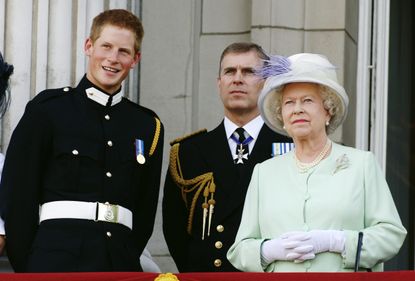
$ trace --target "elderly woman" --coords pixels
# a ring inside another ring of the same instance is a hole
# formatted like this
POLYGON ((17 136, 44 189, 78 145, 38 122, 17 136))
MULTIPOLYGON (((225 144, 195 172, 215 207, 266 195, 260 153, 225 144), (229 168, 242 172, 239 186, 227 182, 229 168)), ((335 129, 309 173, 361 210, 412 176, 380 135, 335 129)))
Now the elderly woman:
POLYGON ((348 98, 344 89, 337 81, 335 67, 322 55, 302 53, 287 58, 275 57, 271 60, 264 72, 269 74, 259 100, 261 115, 269 127, 278 132, 292 137, 296 148, 285 154, 263 162, 255 167, 247 194, 240 226, 234 243, 228 252, 227 257, 234 266, 243 271, 291 272, 314 271, 353 271, 358 259, 358 267, 378 271, 383 270, 383 262, 393 257, 399 250, 406 235, 387 184, 383 175, 372 153, 359 150, 334 143, 327 137, 345 120, 348 103, 348 98))

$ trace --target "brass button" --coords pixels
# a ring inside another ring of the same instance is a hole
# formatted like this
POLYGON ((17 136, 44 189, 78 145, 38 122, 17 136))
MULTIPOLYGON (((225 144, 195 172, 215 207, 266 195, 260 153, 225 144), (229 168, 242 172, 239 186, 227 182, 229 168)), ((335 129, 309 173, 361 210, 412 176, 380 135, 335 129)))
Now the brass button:
POLYGON ((110 120, 110 116, 109 115, 105 115, 104 117, 106 120, 110 120))
POLYGON ((69 91, 69 87, 65 87, 63 90, 64 92, 68 92, 69 91))
POLYGON ((221 249, 223 247, 223 243, 221 241, 217 241, 216 243, 215 241, 215 246, 217 249, 221 249))
POLYGON ((113 146, 113 145, 112 141, 107 141, 107 145, 111 147, 113 146))
POLYGON ((108 232, 106 233, 107 237, 111 237, 112 235, 112 233, 110 232, 108 232))
POLYGON ((73 155, 78 155, 79 153, 75 148, 72 152, 73 155))
POLYGON ((219 232, 223 232, 224 230, 224 226, 222 225, 218 225, 216 228, 217 231, 219 232))
POLYGON ((109 172, 107 172, 106 175, 108 178, 112 177, 112 174, 109 172))
POLYGON ((214 262, 214 266, 216 267, 220 267, 222 265, 222 261, 219 259, 215 259, 214 262))

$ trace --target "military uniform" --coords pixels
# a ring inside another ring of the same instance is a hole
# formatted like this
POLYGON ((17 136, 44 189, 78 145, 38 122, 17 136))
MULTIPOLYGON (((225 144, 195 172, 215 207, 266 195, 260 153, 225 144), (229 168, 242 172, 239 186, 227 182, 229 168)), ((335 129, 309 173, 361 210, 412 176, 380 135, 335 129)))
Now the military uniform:
POLYGON ((152 233, 158 198, 162 159, 163 127, 158 118, 153 112, 122 97, 122 93, 108 95, 102 92, 84 77, 76 88, 68 88, 47 90, 39 94, 27 105, 24 115, 13 133, 6 156, 2 184, 3 200, 7 205, 4 211, 7 237, 7 252, 13 268, 18 272, 89 271, 140 271, 139 257, 152 233), (85 219, 81 218, 92 205, 93 218, 85 219), (44 212, 39 225, 39 204, 44 212))
POLYGON ((163 212, 163 229, 165 238, 172 256, 180 272, 197 272, 238 271, 226 260, 226 254, 229 248, 233 244, 239 225, 246 192, 255 164, 270 158, 272 143, 279 142, 291 142, 291 140, 273 132, 265 125, 263 125, 247 162, 243 165, 235 164, 230 149, 223 122, 217 128, 209 132, 202 131, 188 137, 173 142, 170 155, 170 164, 164 187, 163 212))

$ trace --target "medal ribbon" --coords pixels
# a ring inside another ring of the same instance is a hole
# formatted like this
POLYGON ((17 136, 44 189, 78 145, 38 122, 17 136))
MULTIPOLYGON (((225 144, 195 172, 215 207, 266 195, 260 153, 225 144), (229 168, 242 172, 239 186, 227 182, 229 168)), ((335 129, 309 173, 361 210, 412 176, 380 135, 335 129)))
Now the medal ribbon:
POLYGON ((294 143, 272 143, 272 157, 279 155, 282 155, 288 152, 294 148, 294 143))
POLYGON ((136 138, 135 143, 136 157, 140 155, 144 155, 144 144, 143 140, 137 139, 136 138))
POLYGON ((233 135, 231 135, 231 139, 235 141, 238 145, 243 145, 241 146, 247 145, 253 140, 252 136, 250 136, 247 138, 242 142, 239 141, 238 138, 237 138, 233 135))

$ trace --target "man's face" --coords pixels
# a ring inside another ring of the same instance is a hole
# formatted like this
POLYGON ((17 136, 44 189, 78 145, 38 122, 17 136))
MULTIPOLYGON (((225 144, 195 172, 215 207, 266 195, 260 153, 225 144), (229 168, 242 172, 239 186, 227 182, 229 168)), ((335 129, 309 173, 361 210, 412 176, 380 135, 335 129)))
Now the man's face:
POLYGON ((129 72, 138 62, 140 58, 140 53, 135 53, 134 48, 135 38, 133 32, 127 29, 121 28, 115 26, 107 25, 102 30, 101 34, 94 42, 89 38, 86 40, 84 48, 86 54, 89 58, 87 73, 87 78, 94 84, 110 94, 116 92, 120 87, 122 82, 127 76, 129 72))
POLYGON ((220 94, 225 110, 225 115, 228 116, 228 114, 234 115, 247 114, 258 115, 257 101, 261 90, 263 86, 264 80, 255 74, 255 69, 262 65, 262 61, 254 50, 246 53, 228 53, 222 60, 220 71, 220 75, 217 81, 220 94))

